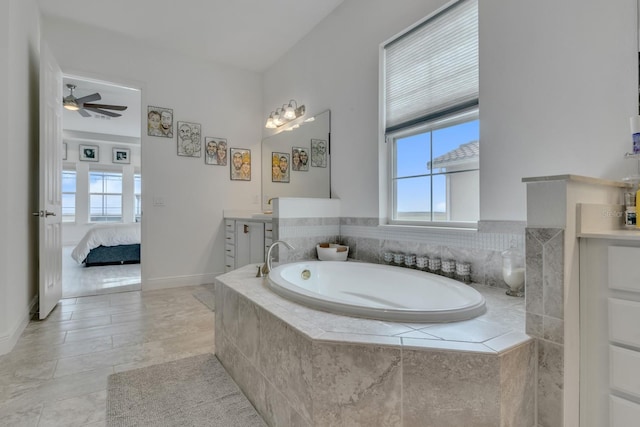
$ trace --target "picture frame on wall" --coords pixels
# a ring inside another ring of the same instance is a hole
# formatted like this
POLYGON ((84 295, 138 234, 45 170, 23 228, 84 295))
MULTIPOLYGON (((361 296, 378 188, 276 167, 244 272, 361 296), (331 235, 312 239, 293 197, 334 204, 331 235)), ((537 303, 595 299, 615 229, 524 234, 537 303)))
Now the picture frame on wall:
POLYGON ((79 144, 79 161, 95 162, 99 162, 99 147, 96 145, 87 145, 79 144))
POLYGON ((310 150, 306 147, 296 147, 292 147, 291 162, 291 171, 309 171, 309 152, 310 150))
POLYGON ((67 160, 67 143, 64 143, 63 141, 62 154, 62 160, 65 161, 67 160))
POLYGON ((290 154, 281 152, 272 152, 272 182, 289 183, 290 181, 290 154))
POLYGON ((177 132, 177 152, 178 156, 193 157, 201 157, 202 152, 201 147, 201 125, 197 123, 178 121, 177 124, 178 131, 177 132))
POLYGON ((173 136, 173 109, 153 106, 148 106, 148 136, 172 138, 173 136))
POLYGON ((311 139, 311 167, 320 167, 327 168, 327 141, 320 139, 311 139))
POLYGON ((237 148, 230 148, 230 156, 231 160, 230 165, 230 180, 251 181, 251 152, 249 149, 237 148))
POLYGON ((130 149, 124 148, 113 148, 112 153, 112 163, 125 164, 130 164, 131 161, 130 156, 130 149))
POLYGON ((209 137, 205 137, 205 164, 211 165, 215 165, 226 166, 227 162, 227 140, 223 138, 209 137))

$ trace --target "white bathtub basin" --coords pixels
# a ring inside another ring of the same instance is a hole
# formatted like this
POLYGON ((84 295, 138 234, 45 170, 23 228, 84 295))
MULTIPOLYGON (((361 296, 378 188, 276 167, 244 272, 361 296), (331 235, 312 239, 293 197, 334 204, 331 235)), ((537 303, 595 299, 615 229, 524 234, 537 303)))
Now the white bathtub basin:
POLYGON ((404 268, 376 264, 353 262, 331 262, 309 261, 281 265, 270 271, 267 282, 268 287, 276 293, 290 300, 318 309, 352 316, 394 321, 417 322, 449 322, 471 319, 486 312, 485 299, 478 291, 460 282, 437 275, 404 268))

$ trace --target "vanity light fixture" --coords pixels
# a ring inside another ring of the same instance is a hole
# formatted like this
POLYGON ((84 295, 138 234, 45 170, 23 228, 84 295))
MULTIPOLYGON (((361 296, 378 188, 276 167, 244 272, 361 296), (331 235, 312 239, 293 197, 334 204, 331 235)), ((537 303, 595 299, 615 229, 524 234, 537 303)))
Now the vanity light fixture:
POLYGON ((269 115, 265 125, 266 128, 273 129, 281 126, 304 115, 306 110, 304 105, 298 106, 297 101, 291 99, 288 104, 284 104, 269 115))
POLYGON ((274 121, 274 114, 276 114, 272 111, 269 116, 266 122, 265 127, 270 129, 274 129, 278 127, 277 126, 274 121))

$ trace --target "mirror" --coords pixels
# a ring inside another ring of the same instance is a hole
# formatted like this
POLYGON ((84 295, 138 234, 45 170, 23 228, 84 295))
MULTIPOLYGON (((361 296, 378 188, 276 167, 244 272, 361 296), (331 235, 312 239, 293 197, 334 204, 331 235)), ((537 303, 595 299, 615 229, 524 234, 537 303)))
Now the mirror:
POLYGON ((267 203, 269 199, 277 197, 305 197, 330 198, 330 111, 327 110, 317 115, 300 121, 299 127, 288 131, 282 131, 262 140, 262 196, 263 210, 270 211, 272 207, 267 203))

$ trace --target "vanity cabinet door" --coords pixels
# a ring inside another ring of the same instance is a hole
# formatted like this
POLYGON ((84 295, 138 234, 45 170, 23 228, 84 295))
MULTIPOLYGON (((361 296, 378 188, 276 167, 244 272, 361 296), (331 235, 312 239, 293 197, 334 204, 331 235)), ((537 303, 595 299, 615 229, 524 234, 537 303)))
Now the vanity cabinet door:
POLYGON ((248 264, 264 262, 264 242, 265 238, 264 229, 264 223, 260 222, 244 221, 236 220, 235 247, 236 252, 235 257, 235 268, 239 268, 248 264))

